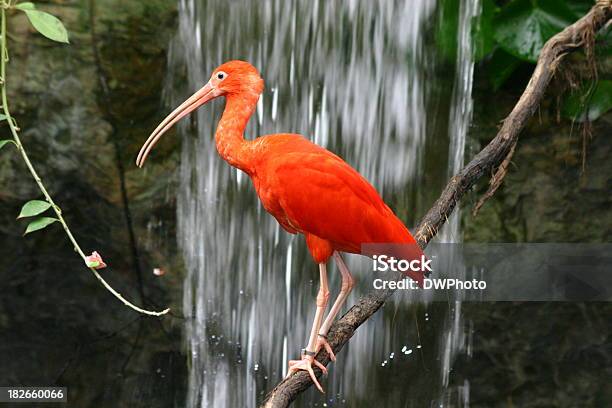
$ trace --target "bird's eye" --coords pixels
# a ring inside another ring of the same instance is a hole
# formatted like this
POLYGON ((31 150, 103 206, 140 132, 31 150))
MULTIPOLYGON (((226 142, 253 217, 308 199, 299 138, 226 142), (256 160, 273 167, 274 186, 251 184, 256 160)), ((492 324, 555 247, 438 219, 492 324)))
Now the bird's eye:
POLYGON ((220 80, 223 80, 225 78, 225 74, 221 72, 217 74, 217 78, 220 80))

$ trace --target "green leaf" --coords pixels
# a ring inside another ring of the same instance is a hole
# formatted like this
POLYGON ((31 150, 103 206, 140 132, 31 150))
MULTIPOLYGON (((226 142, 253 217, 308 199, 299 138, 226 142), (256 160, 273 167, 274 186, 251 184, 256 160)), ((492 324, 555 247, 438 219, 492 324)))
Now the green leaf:
POLYGON ((62 22, 56 17, 48 13, 33 9, 33 4, 31 9, 28 3, 22 3, 16 6, 19 9, 25 12, 31 23, 38 32, 50 39, 58 42, 69 43, 68 34, 62 22), (28 5, 24 9, 23 5, 28 5))
POLYGON ((13 6, 17 9, 25 11, 26 10, 34 10, 35 8, 35 7, 34 3, 30 2, 23 2, 13 6))
POLYGON ((24 204, 18 217, 17 218, 21 218, 34 216, 40 214, 50 208, 51 204, 46 201, 38 200, 31 200, 24 204))
POLYGON ((12 140, 8 139, 3 139, 5 140, 0 140, 0 149, 6 145, 6 144, 11 143, 15 144, 16 143, 12 140))
POLYGON ((541 49, 548 39, 572 23, 577 19, 575 13, 569 8, 565 2, 557 0, 514 0, 507 4, 494 20, 495 39, 507 52, 519 58, 532 62, 536 62, 541 49))
POLYGON ((49 217, 41 217, 29 223, 24 234, 25 235, 29 233, 43 229, 49 225, 59 221, 58 219, 49 217))
POLYGON ((562 108, 563 115, 568 118, 579 122, 583 122, 587 120, 593 121, 612 109, 612 80, 601 80, 593 87, 589 83, 577 92, 571 95, 566 99, 562 108))
POLYGON ((500 48, 496 48, 487 64, 488 79, 492 86, 494 91, 498 91, 512 74, 523 62, 517 58, 500 48))

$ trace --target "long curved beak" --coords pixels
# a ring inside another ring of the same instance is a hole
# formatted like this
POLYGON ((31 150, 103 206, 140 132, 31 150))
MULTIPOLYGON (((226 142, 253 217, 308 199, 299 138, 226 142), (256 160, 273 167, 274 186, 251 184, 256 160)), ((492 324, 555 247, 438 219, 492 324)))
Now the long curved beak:
POLYGON ((182 118, 189 114, 200 106, 220 95, 215 92, 216 90, 209 82, 207 84, 191 96, 163 120, 152 133, 143 145, 136 160, 136 164, 138 167, 142 167, 147 157, 154 146, 159 140, 163 134, 182 118))

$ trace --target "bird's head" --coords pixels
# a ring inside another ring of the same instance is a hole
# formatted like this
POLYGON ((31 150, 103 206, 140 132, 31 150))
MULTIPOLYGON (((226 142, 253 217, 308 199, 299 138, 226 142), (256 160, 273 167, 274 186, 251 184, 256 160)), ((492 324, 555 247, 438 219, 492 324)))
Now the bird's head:
POLYGON ((248 62, 238 60, 234 60, 225 63, 216 68, 213 72, 210 79, 209 84, 217 89, 222 95, 243 94, 253 94, 259 96, 264 89, 264 83, 257 69, 248 62))
POLYGON ((195 93, 179 106, 162 121, 149 137, 143 145, 138 155, 136 162, 138 167, 142 167, 148 155, 153 147, 165 132, 183 117, 189 114, 200 106, 215 98, 222 96, 233 97, 238 96, 251 97, 256 100, 263 90, 264 86, 264 82, 256 68, 247 62, 238 60, 232 60, 221 65, 214 70, 207 84, 195 93))

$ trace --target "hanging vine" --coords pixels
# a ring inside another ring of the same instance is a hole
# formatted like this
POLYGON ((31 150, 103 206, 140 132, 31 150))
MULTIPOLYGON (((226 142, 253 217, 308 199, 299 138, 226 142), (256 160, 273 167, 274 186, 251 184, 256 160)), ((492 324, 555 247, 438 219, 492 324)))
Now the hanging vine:
POLYGON ((9 0, 1 0, 0 5, 1 20, 0 37, 0 89, 2 105, 2 114, 0 114, 0 121, 6 121, 10 130, 12 138, 0 140, 0 148, 12 145, 17 149, 43 196, 45 200, 31 200, 24 204, 18 218, 30 218, 31 220, 26 228, 24 235, 38 231, 56 223, 61 224, 69 241, 73 246, 75 251, 102 285, 126 306, 140 313, 155 316, 159 316, 169 312, 169 308, 159 311, 146 310, 135 305, 126 299, 103 279, 97 270, 107 267, 99 253, 95 251, 90 255, 85 254, 62 215, 62 210, 54 201, 35 169, 23 145, 19 136, 20 129, 11 114, 8 106, 6 66, 10 62, 7 39, 7 14, 10 9, 24 12, 32 25, 39 33, 51 40, 62 43, 69 43, 68 33, 62 22, 56 17, 46 12, 37 9, 32 2, 24 2, 16 4, 9 0), (41 215, 51 209, 54 216, 41 215))

